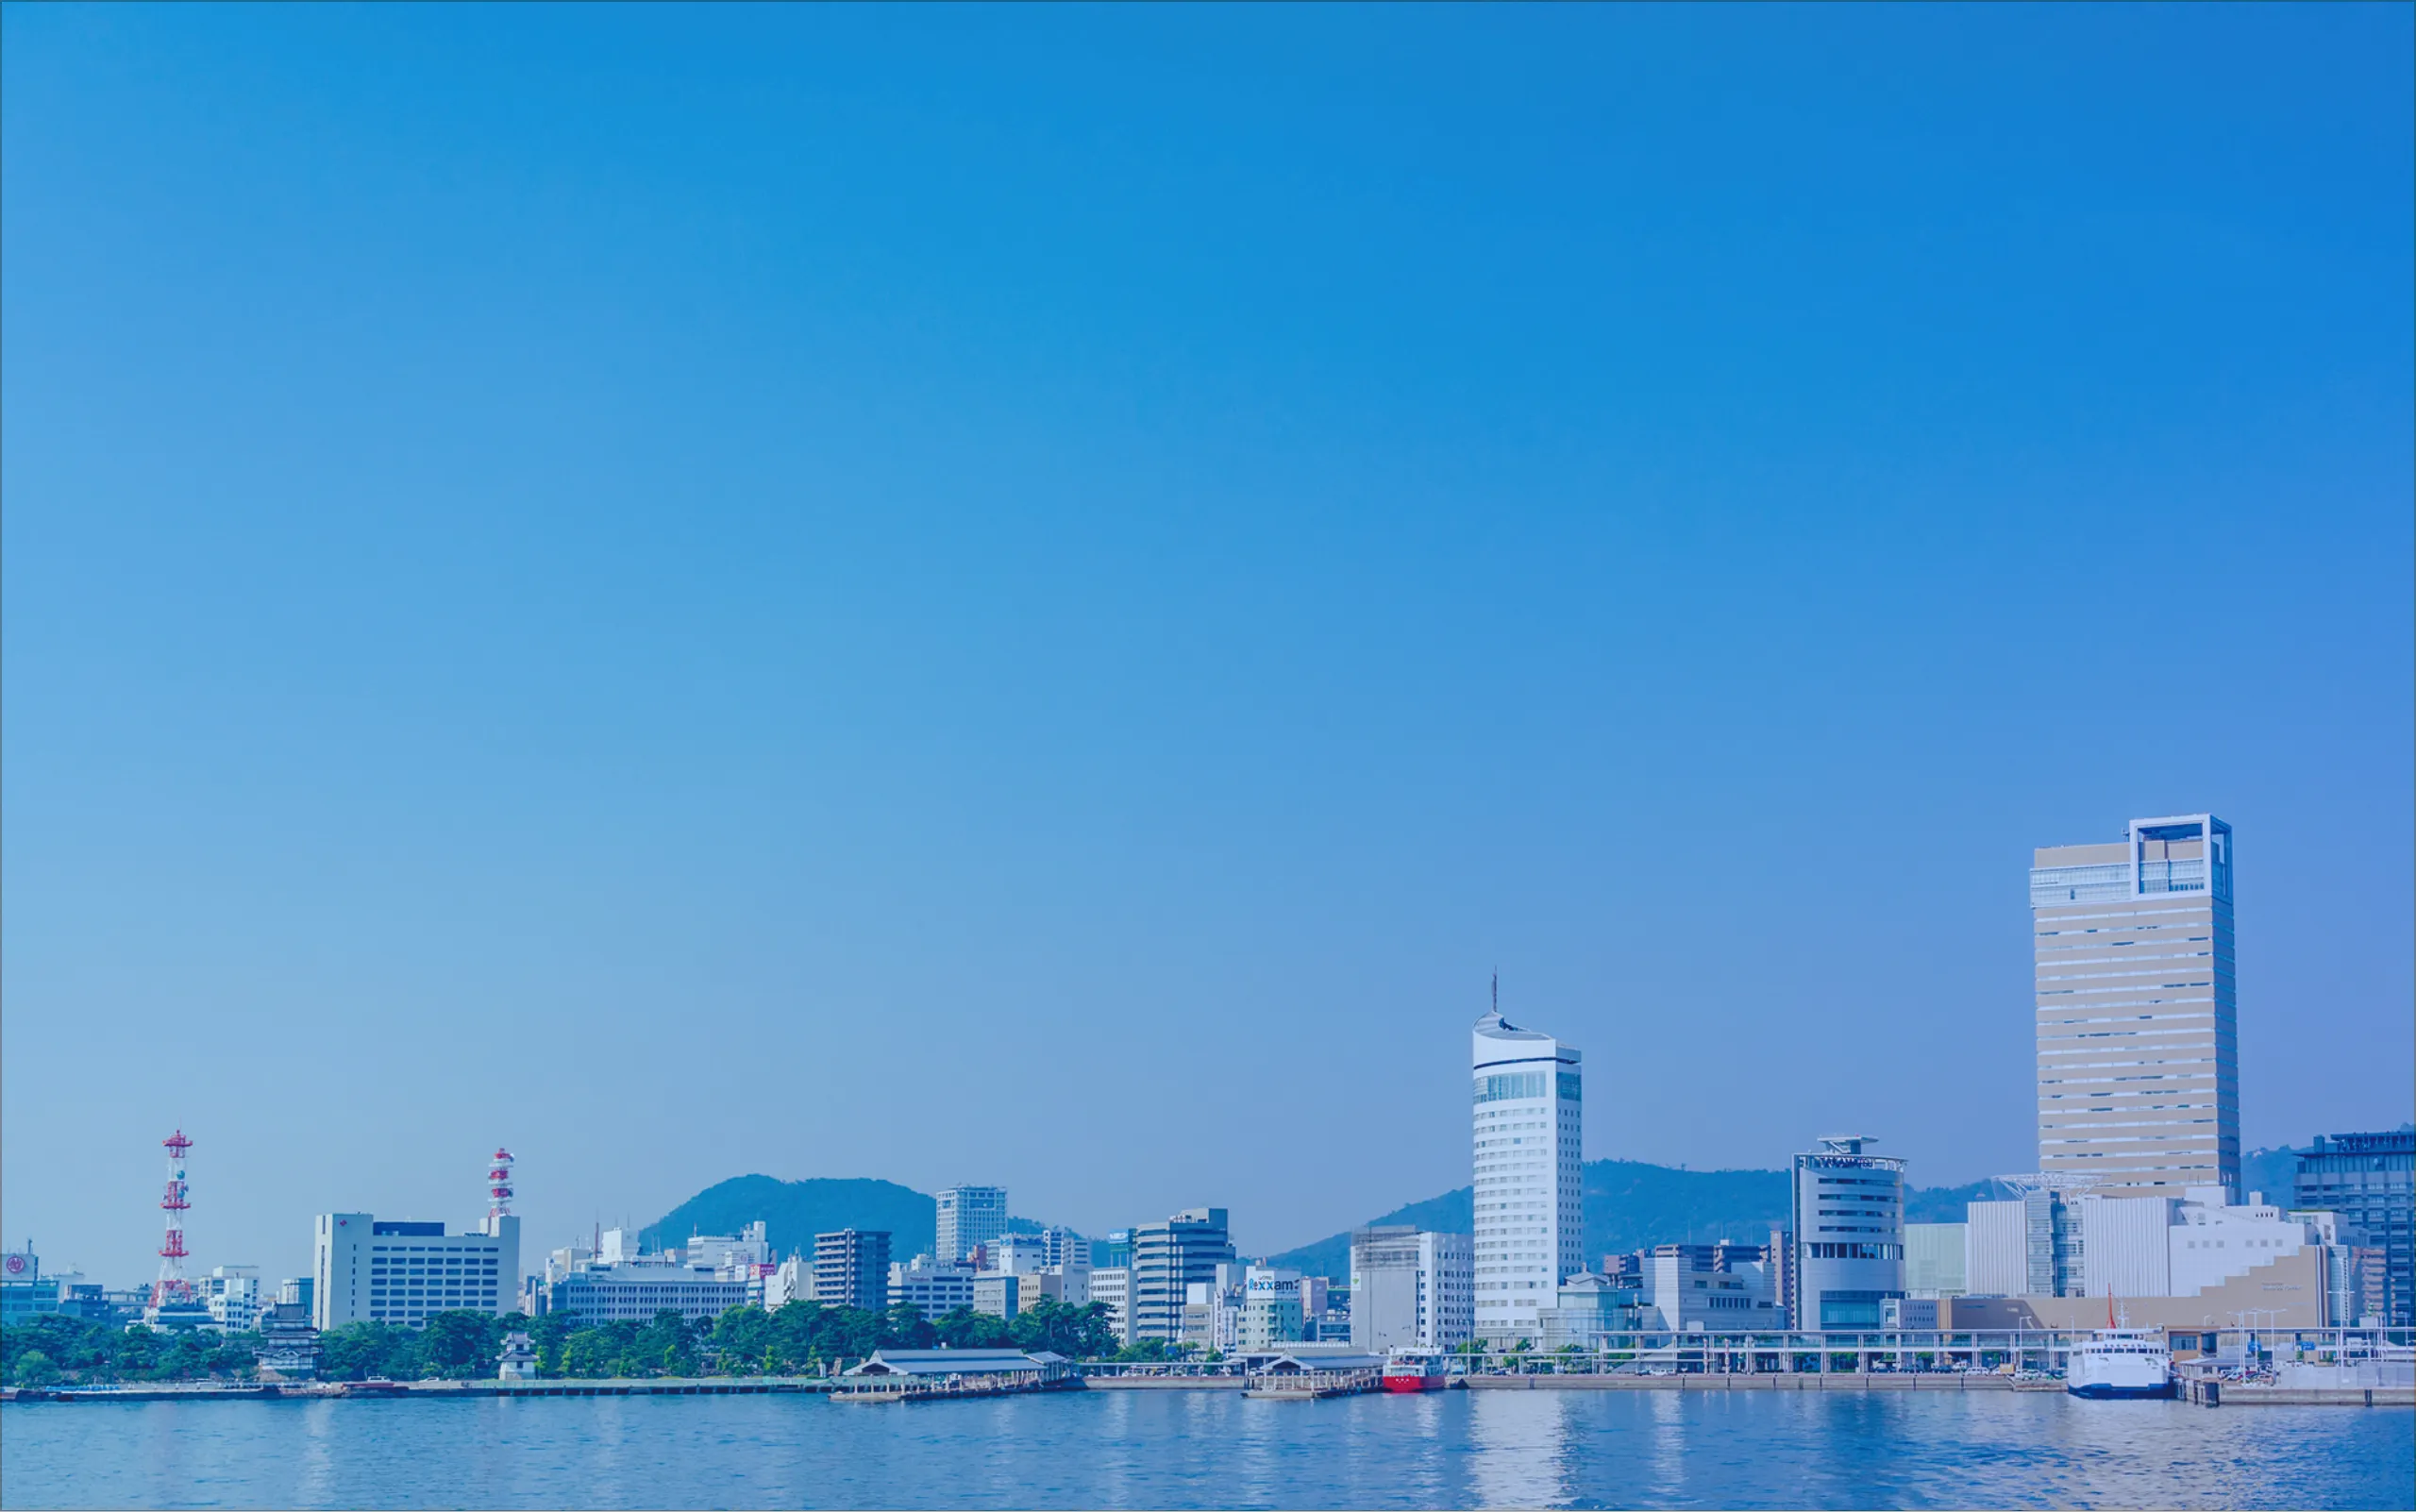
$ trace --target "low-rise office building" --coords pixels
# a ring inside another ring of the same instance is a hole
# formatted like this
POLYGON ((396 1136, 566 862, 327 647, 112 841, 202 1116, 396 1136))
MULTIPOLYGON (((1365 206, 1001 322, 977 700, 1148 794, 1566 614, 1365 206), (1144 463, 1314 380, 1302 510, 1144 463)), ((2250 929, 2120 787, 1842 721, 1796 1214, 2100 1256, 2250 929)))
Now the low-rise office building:
POLYGON ((673 1257, 691 1267, 744 1273, 747 1267, 768 1265, 772 1260, 765 1221, 748 1223, 739 1235, 694 1235, 673 1257))
POLYGON ((1584 1271, 1564 1281, 1557 1291, 1554 1306, 1538 1313, 1539 1347, 1548 1352, 1573 1346, 1590 1350, 1610 1336, 1659 1329, 1659 1316, 1641 1291, 1618 1276, 1584 1271))
POLYGON ((1244 1350, 1264 1350, 1279 1344, 1302 1342, 1307 1316, 1301 1296, 1302 1275, 1296 1270, 1250 1265, 1245 1270, 1240 1341, 1244 1350))
POLYGON ((626 1321, 649 1322, 661 1312, 671 1311, 690 1321, 709 1321, 747 1302, 747 1285, 744 1281, 720 1278, 713 1270, 651 1261, 607 1262, 592 1261, 549 1287, 548 1311, 576 1315, 585 1323, 626 1321))
POLYGON ((257 1266, 218 1266, 199 1281, 196 1286, 210 1314, 212 1328, 221 1333, 237 1334, 252 1332, 263 1307, 257 1266))
POLYGON ((1777 1305, 1770 1267, 1758 1258, 1748 1260, 1716 1252, 1705 1254, 1698 1246, 1666 1246, 1656 1249, 1646 1268, 1647 1292, 1654 1326, 1670 1331, 1742 1332, 1784 1329, 1787 1323, 1777 1305))
POLYGON ((1174 1341, 1199 1351, 1229 1355, 1240 1347, 1244 1302, 1239 1265, 1219 1266, 1216 1280, 1188 1283, 1174 1341))
POLYGON ((39 1259, 28 1244, 23 1252, 11 1252, 0 1260, 0 1322, 15 1327, 42 1315, 59 1311, 60 1288, 57 1278, 45 1278, 41 1271, 39 1259))
POLYGON ((933 1320, 958 1310, 973 1307, 975 1272, 962 1264, 942 1264, 927 1253, 905 1263, 893 1263, 889 1269, 886 1298, 889 1306, 910 1306, 927 1320, 933 1320))
POLYGON ((972 1311, 1011 1320, 1020 1314, 1023 1304, 1022 1276, 999 1271, 982 1271, 972 1276, 972 1311))

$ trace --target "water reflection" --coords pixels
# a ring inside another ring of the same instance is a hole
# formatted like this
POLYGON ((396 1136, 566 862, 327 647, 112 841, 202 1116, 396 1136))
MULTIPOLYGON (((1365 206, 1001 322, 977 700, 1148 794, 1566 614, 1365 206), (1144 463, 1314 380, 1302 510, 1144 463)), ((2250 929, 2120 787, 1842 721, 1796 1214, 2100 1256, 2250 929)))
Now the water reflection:
POLYGON ((322 1398, 307 1402, 300 1407, 300 1449, 295 1457, 298 1475, 294 1498, 297 1505, 327 1506, 338 1504, 336 1487, 336 1414, 341 1408, 341 1403, 322 1398))
POLYGON ((2406 1410, 2074 1403, 2056 1392, 1481 1391, 1304 1403, 1241 1402, 1235 1392, 1100 1393, 897 1407, 846 1406, 794 1397, 8 1406, 1 1411, 0 1508, 177 1505, 1134 1508, 1569 1505, 1782 1507, 1956 1505, 2416 1506, 2416 1417, 2406 1410))
POLYGON ((1468 1392, 1474 1502, 1481 1506, 1545 1506, 1569 1502, 1569 1402, 1580 1393, 1561 1391, 1485 1390, 1468 1392))

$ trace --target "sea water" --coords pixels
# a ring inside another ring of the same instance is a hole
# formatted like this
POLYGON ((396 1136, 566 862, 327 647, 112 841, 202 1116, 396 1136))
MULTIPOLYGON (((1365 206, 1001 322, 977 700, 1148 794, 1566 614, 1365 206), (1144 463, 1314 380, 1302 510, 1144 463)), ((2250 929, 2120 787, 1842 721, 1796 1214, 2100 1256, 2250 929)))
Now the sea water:
POLYGON ((1311 1403, 1250 1401, 1228 1391, 1102 1391, 900 1405, 841 1404, 813 1395, 14 1404, 0 1415, 0 1507, 1421 1507, 2416 1506, 2416 1411, 2332 1407, 2205 1407, 2159 1402, 2083 1403, 2057 1393, 1533 1391, 1357 1397, 1311 1403))

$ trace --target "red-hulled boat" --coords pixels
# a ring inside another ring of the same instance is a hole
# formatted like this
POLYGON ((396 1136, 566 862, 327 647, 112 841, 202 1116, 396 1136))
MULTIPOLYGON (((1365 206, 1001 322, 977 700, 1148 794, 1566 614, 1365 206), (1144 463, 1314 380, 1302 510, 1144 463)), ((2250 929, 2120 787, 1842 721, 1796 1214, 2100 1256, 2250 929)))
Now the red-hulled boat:
POLYGON ((1396 1393, 1411 1393, 1443 1389, 1448 1384, 1446 1361, 1441 1352, 1418 1350, 1395 1350, 1388 1357, 1382 1379, 1385 1391, 1396 1393))

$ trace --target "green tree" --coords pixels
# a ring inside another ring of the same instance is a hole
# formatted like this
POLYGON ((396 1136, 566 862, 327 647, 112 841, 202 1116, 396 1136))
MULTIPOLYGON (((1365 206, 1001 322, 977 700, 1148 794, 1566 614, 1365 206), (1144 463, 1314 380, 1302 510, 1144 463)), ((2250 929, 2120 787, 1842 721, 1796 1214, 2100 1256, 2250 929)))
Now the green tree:
POLYGON ((696 1338, 683 1316, 675 1310, 662 1309, 632 1341, 630 1355, 645 1374, 693 1375, 696 1369, 696 1338))
POLYGON ((769 1314, 760 1307, 743 1306, 730 1309, 713 1323, 705 1344, 714 1372, 730 1375, 747 1375, 776 1371, 779 1337, 769 1314))
POLYGON ((881 1348, 929 1349, 936 1342, 936 1331, 916 1307, 901 1302, 890 1306, 881 1316, 879 1344, 881 1348))
POLYGON ((1045 1297, 1013 1319, 1007 1330, 1012 1346, 1034 1352, 1051 1351, 1072 1359, 1099 1358, 1114 1352, 1116 1344, 1106 1321, 1106 1307, 1102 1302, 1073 1307, 1045 1297))
POLYGON ((639 1326, 630 1321, 617 1321, 577 1330, 568 1336, 562 1346, 562 1374, 582 1378, 595 1378, 636 1373, 638 1368, 631 1355, 639 1326))
POLYGON ((10 1371, 11 1378, 21 1386, 41 1387, 52 1385, 59 1379, 60 1371, 49 1354, 39 1349, 27 1349, 19 1355, 10 1371))
POLYGON ((542 1376, 558 1376, 562 1374, 562 1353, 564 1343, 577 1329, 578 1315, 564 1313, 551 1313, 531 1320, 528 1328, 537 1357, 537 1369, 542 1376))
POLYGON ((460 1381, 494 1375, 500 1346, 502 1319, 491 1315, 463 1311, 444 1311, 430 1316, 422 1329, 417 1352, 420 1375, 460 1381))
POLYGON ((1006 1348, 1015 1345, 1014 1334, 1008 1320, 990 1314, 976 1313, 966 1307, 958 1307, 933 1322, 935 1342, 949 1348, 1006 1348))
POLYGON ((372 1378, 414 1379, 419 1377, 417 1340, 406 1330, 381 1322, 362 1321, 344 1324, 321 1333, 319 1374, 326 1380, 359 1381, 372 1378))

